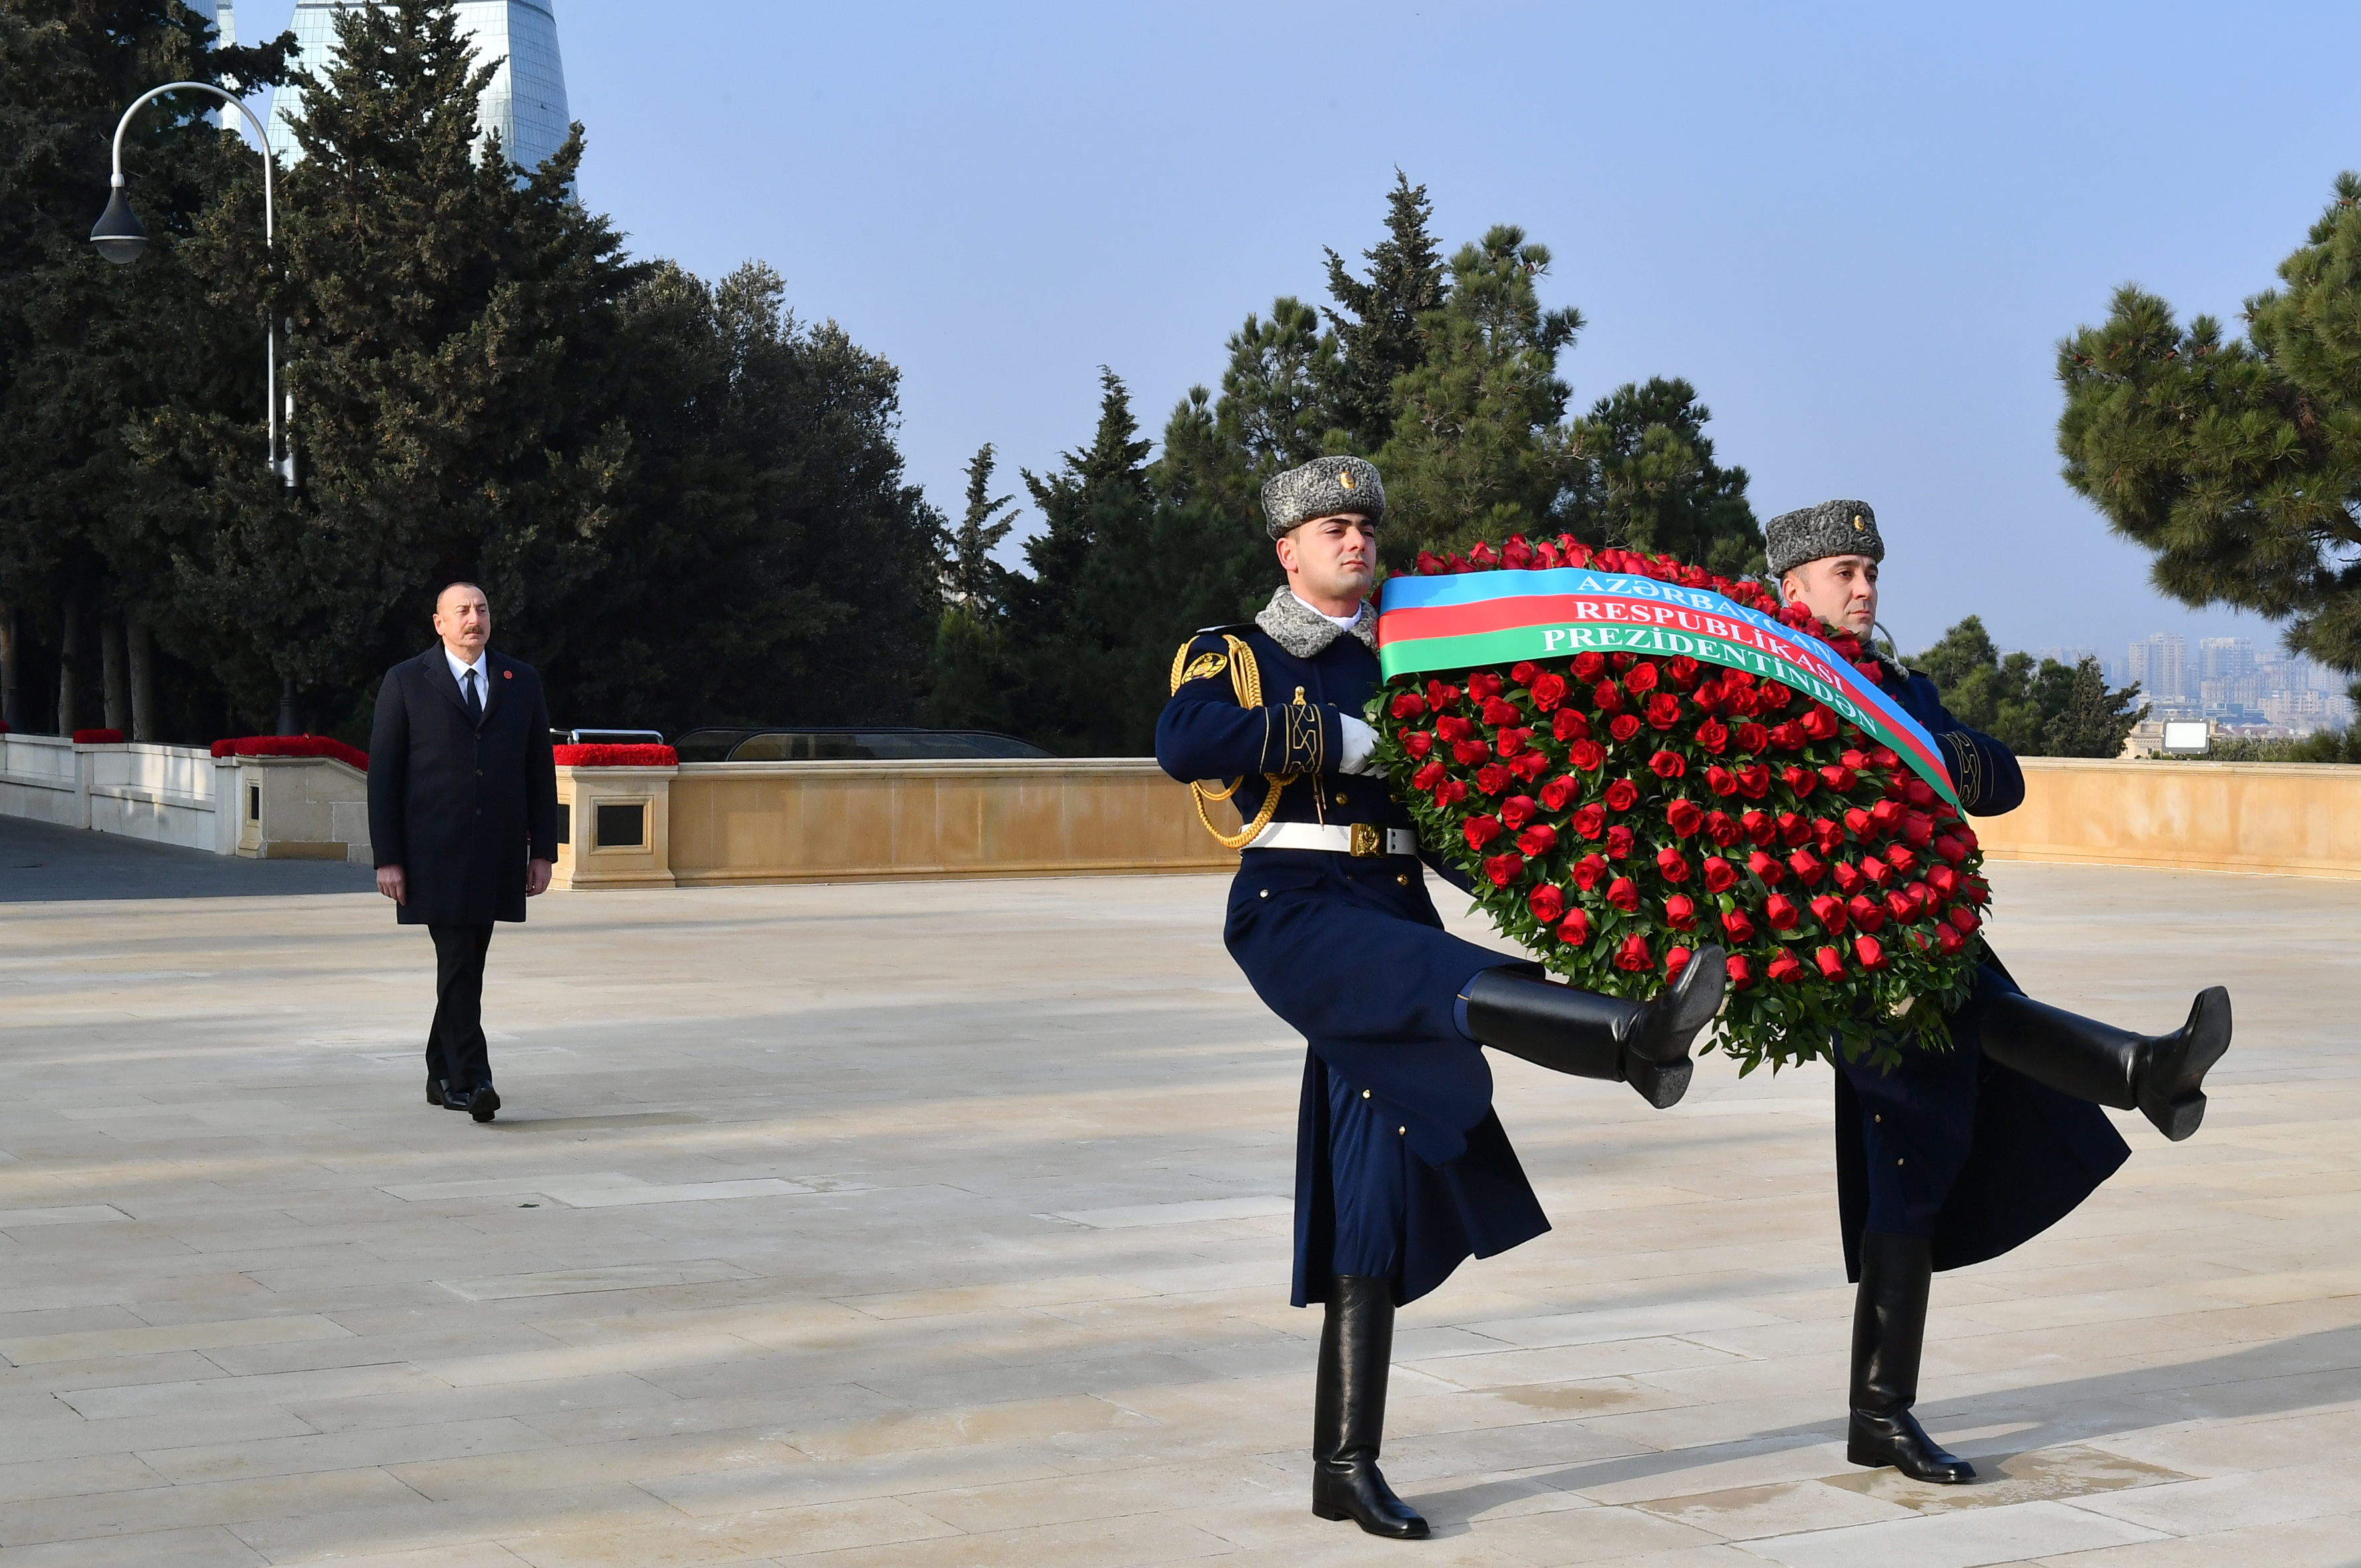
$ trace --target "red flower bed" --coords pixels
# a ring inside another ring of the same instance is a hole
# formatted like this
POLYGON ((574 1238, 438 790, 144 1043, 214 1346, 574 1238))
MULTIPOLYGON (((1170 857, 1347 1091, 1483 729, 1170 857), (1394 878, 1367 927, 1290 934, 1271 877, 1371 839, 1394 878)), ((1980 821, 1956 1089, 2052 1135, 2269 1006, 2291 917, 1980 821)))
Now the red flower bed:
POLYGON ((72 733, 71 740, 74 744, 109 744, 121 743, 126 740, 122 730, 110 728, 75 729, 72 733))
POLYGON ((274 736, 255 736, 216 740, 212 744, 211 754, 215 757, 328 757, 367 773, 368 765, 368 754, 348 744, 328 737, 303 735, 289 737, 274 736))
POLYGON ((554 749, 557 765, 582 767, 671 766, 678 764, 675 749, 668 745, 639 743, 635 744, 593 744, 560 745, 554 749))
MULTIPOLYGON (((1975 836, 1955 810, 1891 750, 1787 685, 1688 658, 1590 651, 1506 668, 1396 675, 1371 702, 1383 762, 1428 845, 1452 857, 1478 884, 1478 901, 1503 932, 1585 990, 1630 997, 1653 995, 1708 941, 1727 950, 1730 994, 1719 1022, 1719 1047, 1752 1068, 1828 1056, 1831 1033, 1850 1058, 1897 1059, 1896 1044, 1946 1047, 1945 1012, 1964 1001, 1980 954, 1982 913, 1989 899, 1975 836)), ((1416 574, 1582 566, 1706 589, 1819 638, 1845 661, 1873 670, 1857 640, 1751 582, 1722 579, 1670 559, 1587 548, 1567 535, 1535 546, 1520 538, 1444 559, 1422 552, 1416 574)))

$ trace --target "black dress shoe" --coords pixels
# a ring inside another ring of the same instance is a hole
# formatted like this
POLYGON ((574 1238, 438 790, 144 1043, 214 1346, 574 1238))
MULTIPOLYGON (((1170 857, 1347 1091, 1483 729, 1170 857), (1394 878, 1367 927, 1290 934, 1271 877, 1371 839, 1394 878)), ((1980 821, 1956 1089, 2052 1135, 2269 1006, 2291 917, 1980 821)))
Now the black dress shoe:
POLYGON ((482 1124, 490 1123, 500 1105, 500 1098, 489 1082, 477 1086, 467 1101, 465 1107, 476 1122, 482 1124))
POLYGON ((1915 1480, 1945 1485, 1961 1484, 1976 1479, 1972 1466, 1935 1443, 1907 1408, 1879 1416, 1858 1410, 1850 1414, 1846 1457, 1851 1464, 1872 1467, 1891 1466, 1915 1480))

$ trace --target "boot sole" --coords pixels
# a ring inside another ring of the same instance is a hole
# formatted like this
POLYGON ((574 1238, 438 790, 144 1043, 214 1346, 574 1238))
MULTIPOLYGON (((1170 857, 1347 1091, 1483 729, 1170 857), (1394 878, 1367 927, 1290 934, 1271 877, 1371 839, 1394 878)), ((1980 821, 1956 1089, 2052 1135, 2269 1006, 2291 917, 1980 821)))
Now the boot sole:
POLYGON ((1671 1109, 1684 1097, 1693 1077, 1693 1062, 1685 1058, 1676 1062, 1659 1064, 1635 1058, 1628 1064, 1629 1082, 1652 1107, 1660 1110, 1671 1109))
POLYGON ((1671 991, 1658 998, 1655 1005, 1667 1005, 1671 1012, 1649 1031, 1655 1036, 1655 1048, 1673 1053, 1661 1058, 1627 1047, 1623 1054, 1623 1076, 1653 1107, 1663 1110, 1676 1104, 1685 1094, 1694 1071, 1688 1054, 1697 1036, 1719 1014, 1726 994, 1728 981, 1724 950, 1709 944, 1698 948, 1671 991))
POLYGON ((1904 1469, 1892 1453, 1852 1446, 1849 1443, 1847 1453, 1848 1464, 1867 1468, 1893 1468, 1905 1476, 1929 1484, 1943 1485, 1965 1484, 1976 1478, 1971 1467, 1961 1462, 1962 1475, 1946 1471, 1921 1475, 1904 1469))
POLYGON ((2166 1086, 2158 1100, 2142 1102, 2140 1111, 2170 1141, 2183 1141, 2194 1134, 2202 1124, 2208 1102, 2201 1088, 2205 1074, 2226 1054, 2232 1033, 2232 1016, 2227 989, 2216 985, 2199 993, 2188 1021, 2180 1034, 2180 1048, 2176 1058, 2152 1064, 2152 1069, 2166 1086))

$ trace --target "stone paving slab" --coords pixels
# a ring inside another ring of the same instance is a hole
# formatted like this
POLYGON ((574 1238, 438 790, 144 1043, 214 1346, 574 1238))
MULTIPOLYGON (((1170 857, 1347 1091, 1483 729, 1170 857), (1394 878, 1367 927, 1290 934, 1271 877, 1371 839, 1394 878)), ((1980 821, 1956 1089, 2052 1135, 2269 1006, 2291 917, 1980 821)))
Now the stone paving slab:
POLYGON ((419 1049, 431 1003, 431 952, 373 896, 269 879, 287 868, 93 860, 17 833, 0 856, 64 861, 0 876, 0 1565, 342 1563, 381 1568, 1260 1563, 1918 1565, 2037 1563, 2098 1568, 2361 1563, 2361 1150, 2354 883, 2003 864, 1995 944, 2036 994, 2138 1027, 2176 1024, 2196 984, 2231 983, 2239 1031, 2199 1137, 2178 1146, 2120 1117, 2136 1158, 2073 1217, 2011 1255, 1938 1280, 1920 1412, 1988 1478, 1946 1490, 1844 1464, 1841 1420, 1849 1301, 1836 1244, 1826 1069, 1745 1079, 1709 1059, 1684 1105, 1660 1115, 1626 1091, 1496 1060, 1500 1113, 1557 1228, 1505 1257, 1472 1264, 1402 1316, 1387 1469, 1439 1538, 1399 1548, 1310 1518, 1305 1461, 1315 1318, 1285 1307, 1299 1043, 1260 1008, 1219 946, 1222 878, 1117 878, 551 895, 493 944, 487 1016, 506 1111, 489 1127, 424 1104, 419 1049))

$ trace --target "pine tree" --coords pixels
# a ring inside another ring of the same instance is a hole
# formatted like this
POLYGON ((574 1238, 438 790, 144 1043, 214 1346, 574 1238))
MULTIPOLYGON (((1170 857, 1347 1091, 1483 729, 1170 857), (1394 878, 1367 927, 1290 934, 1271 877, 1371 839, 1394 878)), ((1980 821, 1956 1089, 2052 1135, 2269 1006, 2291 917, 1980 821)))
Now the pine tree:
POLYGON ((2286 647, 2336 669, 2361 675, 2361 174, 2340 174, 2329 206, 2278 271, 2284 286, 2246 301, 2246 341, 2226 340, 2218 320, 2200 313, 2182 330, 2165 300, 2129 285, 2116 291, 2106 324, 2081 329, 2059 348, 2058 373, 2067 396, 2058 432, 2067 482, 2101 510, 2114 530, 2155 553, 2150 576, 2159 590, 2193 607, 2226 603, 2286 623, 2286 647))
POLYGON ((1686 380, 1655 378, 1643 384, 1627 384, 1598 401, 1573 429, 1573 451, 1581 461, 1577 488, 1565 512, 1571 531, 1589 544, 1610 544, 1648 554, 1667 553, 1726 576, 1759 574, 1763 565, 1764 543, 1745 495, 1749 477, 1743 468, 1719 466, 1704 426, 1710 414, 1686 380))
POLYGON ((966 467, 965 510, 957 531, 948 536, 939 573, 943 602, 971 620, 981 621, 996 617, 1003 604, 1006 572, 990 555, 1012 530, 1015 520, 1000 514, 1017 506, 1014 496, 990 497, 990 485, 995 461, 994 444, 985 443, 966 467))
POLYGON ((1336 251, 1326 250, 1329 290, 1336 306, 1323 311, 1334 329, 1337 354, 1327 378, 1328 422, 1343 433, 1336 444, 1343 451, 1366 455, 1380 451, 1393 435, 1396 413, 1395 381, 1422 365, 1427 355, 1426 318, 1443 306, 1446 291, 1445 269, 1429 227, 1433 208, 1424 185, 1412 187, 1400 170, 1389 195, 1386 238, 1364 254, 1369 276, 1356 279, 1336 251))

